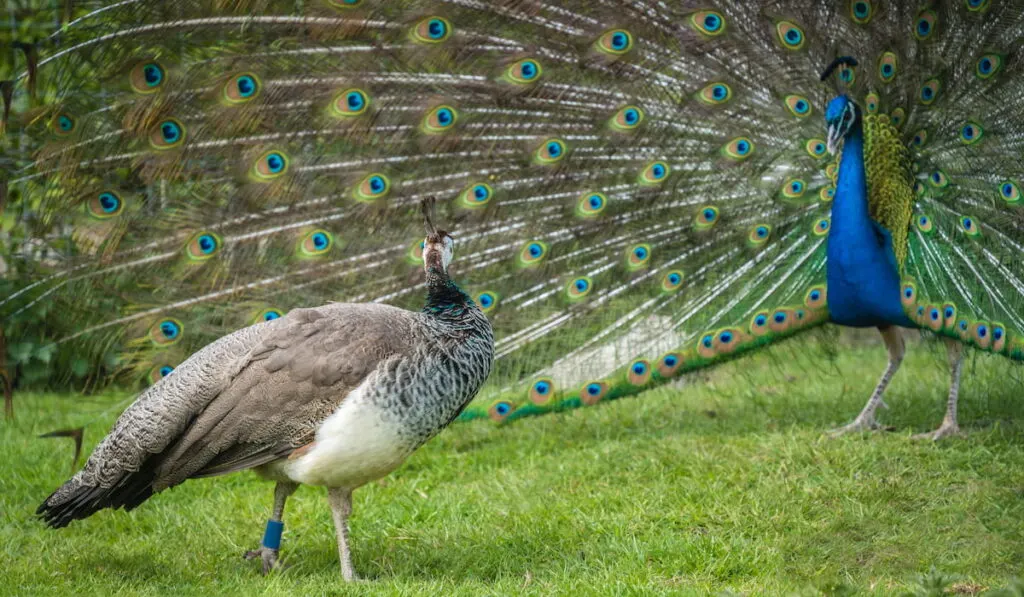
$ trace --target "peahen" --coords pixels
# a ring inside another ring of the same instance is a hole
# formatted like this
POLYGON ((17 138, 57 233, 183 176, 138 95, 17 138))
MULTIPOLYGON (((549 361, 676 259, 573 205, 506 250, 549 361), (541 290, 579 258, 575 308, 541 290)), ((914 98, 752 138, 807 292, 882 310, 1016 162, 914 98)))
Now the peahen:
POLYGON ((356 578, 347 539, 352 490, 392 472, 413 451, 449 424, 472 398, 487 377, 493 361, 493 337, 490 323, 475 304, 446 274, 455 242, 446 232, 435 229, 428 214, 428 231, 423 256, 428 300, 421 313, 385 305, 336 303, 316 308, 297 309, 273 321, 257 323, 215 341, 187 359, 175 374, 150 387, 124 412, 81 470, 48 498, 37 512, 55 529, 107 507, 133 509, 154 494, 194 477, 206 477, 252 468, 276 483, 273 511, 261 547, 247 554, 248 558, 260 557, 265 574, 277 563, 285 502, 300 483, 327 486, 337 537, 342 574, 347 581, 356 578))
POLYGON ((867 428, 904 351, 898 328, 921 328, 949 339, 952 376, 948 415, 935 437, 953 432, 963 344, 1018 360, 1024 358, 1024 211, 1021 207, 1024 89, 1019 41, 1024 34, 1023 3, 994 0, 886 1, 593 0, 589 1, 127 0, 66 3, 32 22, 59 23, 50 33, 11 24, 5 103, 6 260, 18 284, 0 304, 7 336, 31 333, 56 346, 53 382, 94 386, 116 377, 150 383, 170 374, 193 350, 240 327, 326 300, 367 301, 415 307, 423 247, 409 215, 424 196, 437 196, 459 242, 460 257, 452 274, 494 323, 496 363, 489 382, 461 417, 503 420, 622 397, 825 323, 880 328, 891 360, 866 408, 847 430, 867 428))

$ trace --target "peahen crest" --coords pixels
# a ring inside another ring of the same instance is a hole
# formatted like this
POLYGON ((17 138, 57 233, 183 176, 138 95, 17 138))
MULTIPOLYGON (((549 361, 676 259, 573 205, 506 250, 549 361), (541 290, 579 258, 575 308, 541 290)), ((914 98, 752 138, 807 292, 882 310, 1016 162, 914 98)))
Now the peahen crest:
POLYGON ((1024 81, 1019 49, 1024 13, 1015 2, 828 2, 817 0, 670 2, 609 0, 561 2, 261 0, 222 1, 77 2, 16 17, 3 36, 11 48, 0 85, 4 100, 2 258, 7 269, 0 314, 7 337, 26 335, 55 346, 52 382, 97 385, 116 378, 156 384, 190 353, 232 330, 323 301, 383 301, 415 309, 421 298, 422 234, 416 214, 421 199, 435 195, 459 245, 451 273, 494 322, 497 361, 489 384, 462 416, 502 420, 622 397, 836 319, 828 301, 857 298, 829 285, 829 244, 855 255, 868 240, 847 240, 849 192, 840 156, 852 151, 851 126, 859 126, 872 242, 892 252, 896 289, 885 299, 901 313, 899 321, 1013 358, 1024 358, 1024 223, 1020 197, 1024 81))

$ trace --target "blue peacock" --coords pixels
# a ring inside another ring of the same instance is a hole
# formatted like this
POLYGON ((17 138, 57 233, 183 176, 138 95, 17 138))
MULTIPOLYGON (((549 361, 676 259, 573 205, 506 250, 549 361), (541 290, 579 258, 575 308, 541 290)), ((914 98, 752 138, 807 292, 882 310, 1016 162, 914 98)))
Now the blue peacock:
POLYGON ((29 333, 29 321, 42 318, 62 382, 94 386, 114 378, 156 384, 196 349, 236 329, 323 301, 382 302, 417 309, 424 291, 419 203, 433 195, 459 246, 451 275, 491 319, 496 335, 494 369, 486 386, 460 417, 505 420, 627 396, 829 322, 881 330, 891 363, 859 417, 842 431, 872 428, 876 409, 905 352, 899 328, 920 328, 945 338, 952 368, 949 411, 935 438, 954 432, 963 347, 1024 360, 1024 209, 1021 202, 1024 88, 1019 40, 1024 34, 1022 2, 970 0, 924 2, 677 0, 507 1, 239 0, 228 2, 133 0, 72 2, 36 20, 61 24, 51 32, 13 26, 4 89, 5 262, 14 282, 0 306, 7 338, 29 333))

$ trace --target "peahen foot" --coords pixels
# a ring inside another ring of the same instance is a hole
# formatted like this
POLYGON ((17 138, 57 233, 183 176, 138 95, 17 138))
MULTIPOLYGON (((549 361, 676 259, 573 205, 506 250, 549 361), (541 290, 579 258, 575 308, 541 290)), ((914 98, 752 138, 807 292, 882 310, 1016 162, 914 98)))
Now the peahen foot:
POLYGON ((265 577, 271 570, 280 568, 279 559, 279 549, 272 549, 262 545, 259 549, 247 551, 243 556, 246 560, 250 560, 260 558, 262 562, 262 573, 265 577))
POLYGON ((929 440, 937 441, 952 436, 961 436, 963 435, 957 423, 948 421, 944 421, 936 431, 913 435, 911 439, 918 440, 929 440))

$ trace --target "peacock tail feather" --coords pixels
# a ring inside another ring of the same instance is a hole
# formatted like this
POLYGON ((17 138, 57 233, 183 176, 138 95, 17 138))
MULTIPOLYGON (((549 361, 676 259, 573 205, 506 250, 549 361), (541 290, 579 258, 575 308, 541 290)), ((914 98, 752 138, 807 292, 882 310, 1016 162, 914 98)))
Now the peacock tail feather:
POLYGON ((865 167, 871 216, 888 234, 902 284, 901 305, 913 324, 1011 358, 1024 359, 1024 216, 1020 198, 1024 84, 1018 41, 1024 34, 1022 3, 991 0, 903 3, 891 1, 663 2, 644 0, 543 1, 199 0, 68 3, 52 32, 15 26, 4 41, 29 47, 7 56, 3 166, 8 195, 5 260, 18 284, 0 303, 7 337, 17 337, 39 311, 66 380, 157 382, 196 349, 234 329, 327 301, 382 301, 417 310, 423 296, 420 199, 434 195, 458 245, 452 275, 493 320, 497 360, 489 383, 462 416, 504 420, 626 396, 829 322, 826 254, 839 164, 827 153, 823 106, 838 93, 849 93, 864 114, 865 167), (822 83, 817 75, 838 56, 856 56, 822 83))

